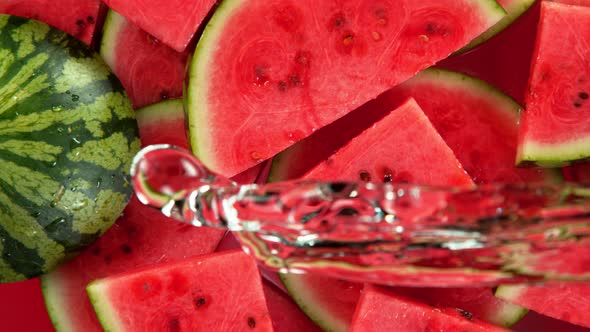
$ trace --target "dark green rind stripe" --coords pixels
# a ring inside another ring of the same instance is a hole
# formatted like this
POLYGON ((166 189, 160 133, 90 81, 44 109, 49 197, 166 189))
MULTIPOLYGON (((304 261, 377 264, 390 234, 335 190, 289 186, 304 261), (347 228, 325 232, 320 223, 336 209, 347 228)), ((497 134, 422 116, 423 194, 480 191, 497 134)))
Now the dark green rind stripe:
MULTIPOLYGON (((10 267, 14 273, 20 274, 24 277, 23 279, 35 277, 38 273, 39 269, 44 266, 45 262, 38 254, 36 250, 27 248, 18 241, 9 236, 2 226, 0 224, 0 241, 1 239, 3 249, 0 256, 4 263, 10 267)), ((5 272, 0 275, 0 283, 12 281, 19 281, 17 280, 10 280, 8 279, 4 280, 5 272)))
POLYGON ((131 159, 140 147, 137 127, 132 109, 120 83, 95 53, 83 44, 59 31, 33 21, 0 15, 0 164, 8 169, 6 174, 0 174, 0 241, 0 282, 32 277, 44 272, 91 243, 109 227, 123 209, 131 193, 128 171, 131 159), (33 237, 38 243, 30 242, 33 237))

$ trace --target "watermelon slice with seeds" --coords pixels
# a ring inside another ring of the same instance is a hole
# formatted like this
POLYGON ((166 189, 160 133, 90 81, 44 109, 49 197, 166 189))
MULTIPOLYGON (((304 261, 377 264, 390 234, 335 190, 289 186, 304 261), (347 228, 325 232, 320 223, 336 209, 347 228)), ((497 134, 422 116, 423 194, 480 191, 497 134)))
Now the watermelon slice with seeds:
POLYGON ((161 42, 167 45, 178 52, 184 52, 201 24, 215 5, 216 0, 179 0, 157 1, 127 0, 105 0, 104 2, 111 8, 129 20, 161 42))
POLYGON ((61 0, 57 1, 53 0, 2 0, 0 3, 0 13, 35 19, 43 22, 64 31, 82 41, 87 45, 91 45, 96 31, 97 26, 103 19, 102 1, 98 0, 61 0))
POLYGON ((115 73, 122 83, 135 108, 140 108, 167 99, 177 98, 182 96, 183 81, 186 63, 188 56, 188 51, 178 52, 170 48, 142 30, 134 24, 114 11, 110 10, 107 15, 104 25, 100 51, 102 57, 115 73))
POLYGON ((528 91, 525 110, 522 115, 519 137, 519 146, 517 158, 518 163, 535 163, 547 166, 561 166, 572 161, 590 158, 590 94, 590 62, 587 55, 590 51, 590 9, 586 6, 577 6, 544 0, 541 4, 541 16, 528 91))
POLYGON ((368 1, 350 1, 343 3, 333 0, 318 2, 314 1, 260 0, 249 1, 227 0, 218 7, 199 41, 189 71, 189 79, 186 98, 191 147, 200 160, 211 169, 227 176, 231 176, 272 156, 318 129, 330 123, 389 88, 398 84, 454 52, 504 17, 505 11, 493 0, 368 1))
POLYGON ((144 331, 148 332, 169 331, 273 331, 272 325, 256 263, 253 258, 242 251, 238 250, 196 257, 185 260, 121 274, 94 281, 86 288, 104 330, 109 331, 144 331))
POLYGON ((434 331, 461 331, 465 332, 486 331, 507 331, 507 330, 478 320, 469 313, 459 309, 451 308, 443 310, 426 305, 374 286, 367 285, 362 294, 355 312, 350 332, 397 331, 411 332, 434 331))

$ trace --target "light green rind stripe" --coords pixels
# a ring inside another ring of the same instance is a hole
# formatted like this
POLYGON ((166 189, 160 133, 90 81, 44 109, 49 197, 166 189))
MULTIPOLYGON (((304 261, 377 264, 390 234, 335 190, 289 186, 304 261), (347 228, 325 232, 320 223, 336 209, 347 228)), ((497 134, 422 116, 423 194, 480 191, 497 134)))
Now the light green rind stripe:
POLYGON ((72 229, 77 232, 84 234, 94 234, 104 232, 119 215, 118 211, 123 210, 126 204, 126 195, 123 193, 118 193, 111 190, 103 190, 97 196, 96 201, 89 199, 83 195, 70 192, 72 195, 64 196, 63 202, 65 207, 70 207, 77 212, 73 222, 72 229), (95 218, 96 215, 100 215, 104 218, 95 218), (75 199, 70 202, 71 198, 75 199), (69 196, 77 196, 75 198, 69 196))
POLYGON ((46 142, 39 141, 19 140, 8 140, 4 142, 0 142, 0 150, 6 150, 17 155, 41 161, 52 162, 57 160, 57 155, 63 151, 63 147, 52 145, 46 142))
MULTIPOLYGON (((1 283, 3 279, 10 280, 23 280, 27 278, 23 275, 14 271, 11 266, 6 263, 1 257, 4 252, 3 243, 3 241, 0 241, 0 271, 2 271, 2 275, 0 275, 0 281, 1 283)), ((1 211, 0 214, 1 216, 1 211)))
POLYGON ((36 44, 43 40, 47 35, 50 30, 49 26, 38 21, 30 20, 16 28, 12 30, 11 38, 20 46, 17 52, 17 57, 23 58, 34 52, 36 48, 36 44))
POLYGON ((109 300, 109 283, 103 280, 97 280, 92 282, 87 286, 86 290, 90 299, 90 301, 96 313, 102 328, 106 332, 124 331, 123 325, 120 317, 109 300))
POLYGON ((119 110, 130 103, 123 94, 116 92, 112 92, 96 98, 94 102, 90 104, 83 104, 73 109, 51 109, 18 116, 16 118, 0 121, 0 136, 19 133, 27 133, 44 130, 53 125, 60 123, 67 126, 79 121, 84 121, 87 130, 90 131, 95 138, 103 138, 104 132, 101 125, 112 122, 112 113, 103 111, 110 108, 121 119, 133 117, 133 114, 119 110))
POLYGON ((42 269, 45 270, 54 265, 64 257, 64 247, 59 244, 48 237, 45 231, 27 211, 21 207, 12 203, 10 199, 7 195, 0 191, 0 206, 4 205, 9 208, 7 212, 0 209, 0 224, 9 235, 14 239, 18 241, 27 248, 35 250, 39 256, 43 259, 45 263, 42 269))
POLYGON ((584 137, 577 140, 565 143, 551 144, 541 144, 530 141, 526 141, 519 147, 517 159, 517 163, 528 162, 534 162, 548 166, 555 165, 557 168, 567 164, 572 161, 590 158, 590 137, 584 137))
POLYGON ((130 150, 129 143, 126 137, 122 133, 118 132, 109 137, 99 140, 87 141, 81 146, 72 150, 67 156, 69 160, 76 162, 82 161, 97 165, 105 169, 113 171, 121 167, 132 153, 130 150))
POLYGON ((102 61, 98 61, 94 58, 70 58, 64 63, 61 75, 56 78, 54 87, 58 93, 63 93, 73 88, 80 88, 100 80, 108 80, 110 73, 109 69, 102 61))
POLYGON ((18 103, 23 101, 51 86, 51 85, 47 80, 47 74, 34 75, 34 73, 46 63, 49 55, 41 53, 31 58, 23 65, 18 73, 13 76, 11 80, 0 87, 0 115, 4 113, 18 103), (32 76, 36 77, 27 82, 32 76))
MULTIPOLYGON (((8 172, 4 171, 0 171, 0 180, 11 186, 14 190, 34 203, 41 206, 47 202, 51 202, 60 191, 61 185, 46 174, 44 173, 37 172, 27 167, 22 166, 9 161, 0 159, 0 170, 11 170, 8 172)), ((17 209, 17 205, 11 205, 17 209)), ((36 223, 34 219, 31 222, 36 223)))
POLYGON ((11 51, 6 49, 0 49, 0 77, 3 77, 7 72, 10 67, 14 63, 15 59, 15 58, 11 51))
POLYGON ((106 64, 110 66, 114 71, 115 63, 116 65, 115 51, 117 48, 117 38, 122 28, 125 24, 127 22, 126 19, 114 11, 113 10, 109 10, 107 15, 105 21, 103 29, 103 36, 101 41, 100 54, 106 64))

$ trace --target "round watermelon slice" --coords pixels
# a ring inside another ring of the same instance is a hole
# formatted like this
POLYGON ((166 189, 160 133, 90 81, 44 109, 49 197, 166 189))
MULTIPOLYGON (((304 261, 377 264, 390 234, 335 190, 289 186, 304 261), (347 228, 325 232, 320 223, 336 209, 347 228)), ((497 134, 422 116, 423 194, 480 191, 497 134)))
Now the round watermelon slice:
POLYGON ((226 176, 231 176, 269 158, 299 140, 340 117, 389 88, 398 84, 454 52, 501 19, 506 14, 495 1, 486 0, 468 1, 447 0, 407 1, 350 1, 345 4, 332 0, 319 3, 315 1, 261 0, 247 1, 229 0, 223 2, 212 17, 199 42, 190 66, 187 94, 187 108, 191 147, 200 160, 211 169, 226 176))
POLYGON ((112 69, 121 81, 135 108, 143 107, 167 99, 182 97, 183 81, 188 51, 180 53, 168 47, 114 11, 110 10, 107 15, 104 25, 100 51, 101 55, 105 61, 112 69))

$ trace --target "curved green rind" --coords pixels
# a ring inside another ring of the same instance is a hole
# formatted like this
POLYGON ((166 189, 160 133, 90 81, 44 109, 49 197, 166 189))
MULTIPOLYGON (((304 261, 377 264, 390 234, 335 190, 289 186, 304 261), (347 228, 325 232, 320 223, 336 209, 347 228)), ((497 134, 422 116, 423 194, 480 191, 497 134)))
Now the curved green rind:
POLYGON ((71 320, 66 317, 62 317, 64 311, 59 309, 66 307, 67 303, 61 303, 60 299, 64 298, 61 296, 64 285, 61 283, 68 279, 64 275, 60 274, 59 269, 54 272, 46 274, 41 277, 41 289, 47 312, 55 331, 62 332, 75 332, 76 328, 70 325, 71 320))
POLYGON ((312 301, 304 295, 309 290, 304 287, 305 285, 298 280, 298 275, 294 274, 279 274, 280 279, 291 297, 305 314, 324 331, 329 332, 347 332, 350 324, 338 319, 332 313, 324 313, 324 310, 321 304, 317 301, 312 301))
POLYGON ((525 165, 532 164, 544 167, 561 167, 569 165, 573 161, 580 161, 590 159, 590 137, 582 137, 582 138, 562 144, 545 144, 529 141, 519 144, 519 148, 516 162, 520 165, 525 165))
POLYGON ((494 320, 499 323, 503 326, 508 327, 512 326, 521 320, 529 311, 527 308, 522 307, 515 304, 510 303, 511 301, 500 294, 506 293, 508 289, 519 286, 501 286, 496 289, 495 296, 507 301, 506 305, 502 308, 504 309, 500 311, 494 316, 494 320), (507 287, 507 289, 503 288, 507 287))
POLYGON ((122 211, 132 191, 128 177, 131 160, 140 147, 136 122, 131 106, 119 82, 95 53, 79 41, 40 22, 0 14, 0 170, 0 282, 21 280, 37 276, 50 270, 92 242, 112 224, 122 211))
POLYGON ((90 299, 90 301, 95 311, 101 326, 105 332, 114 331, 124 331, 122 325, 119 320, 120 318, 112 305, 109 301, 108 294, 109 283, 99 280, 91 282, 87 287, 86 290, 90 299))
POLYGON ((136 117, 139 127, 151 123, 156 123, 162 120, 180 119, 184 119, 184 108, 182 99, 171 99, 151 105, 136 110, 136 117))
POLYGON ((104 24, 102 33, 103 33, 100 46, 100 54, 105 62, 110 68, 114 68, 116 61, 116 55, 115 51, 117 44, 117 40, 120 32, 127 22, 126 19, 119 14, 112 10, 109 10, 106 16, 104 24))
POLYGON ((534 4, 535 0, 511 0, 509 3, 504 5, 503 7, 507 14, 506 16, 493 26, 485 32, 473 40, 466 46, 460 50, 455 53, 456 54, 463 53, 472 49, 478 46, 501 32, 511 25, 515 21, 522 15, 534 4))

